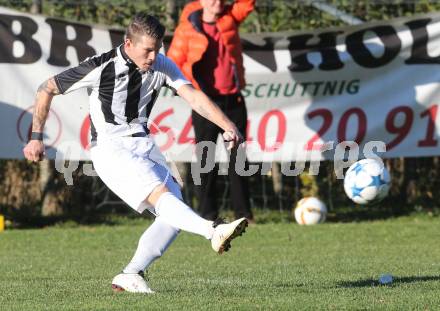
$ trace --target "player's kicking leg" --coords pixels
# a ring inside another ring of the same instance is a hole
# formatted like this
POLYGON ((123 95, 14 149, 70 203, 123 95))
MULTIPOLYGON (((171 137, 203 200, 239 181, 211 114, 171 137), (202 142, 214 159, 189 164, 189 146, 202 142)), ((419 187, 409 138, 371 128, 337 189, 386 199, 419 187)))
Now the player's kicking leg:
POLYGON ((248 220, 245 218, 241 218, 227 224, 225 223, 218 223, 214 222, 213 226, 215 229, 213 235, 211 239, 211 243, 213 250, 220 254, 224 252, 229 250, 231 246, 230 244, 233 239, 243 234, 248 224, 248 220))
POLYGON ((112 282, 112 289, 117 292, 126 291, 136 293, 147 293, 145 294, 155 293, 150 288, 145 279, 144 273, 155 260, 161 257, 177 236, 179 232, 179 230, 162 221, 161 217, 156 217, 155 221, 150 226, 142 235, 139 241, 137 249, 130 263, 124 268, 122 272, 115 277, 112 282))
POLYGON ((241 218, 228 224, 209 221, 196 214, 190 207, 180 200, 164 186, 158 186, 148 198, 148 203, 154 206, 156 213, 162 217, 163 221, 176 228, 203 236, 211 241, 212 248, 219 254, 229 250, 231 246, 231 241, 235 238, 243 234, 248 224, 247 218, 241 218))

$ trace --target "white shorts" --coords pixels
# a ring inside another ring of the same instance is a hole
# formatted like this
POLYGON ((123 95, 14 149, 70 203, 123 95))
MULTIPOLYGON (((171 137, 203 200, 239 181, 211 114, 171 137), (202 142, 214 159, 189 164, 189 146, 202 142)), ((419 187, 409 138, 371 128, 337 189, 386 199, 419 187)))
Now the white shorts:
POLYGON ((181 198, 180 187, 173 177, 164 157, 154 142, 150 137, 118 137, 99 140, 95 146, 91 148, 91 158, 93 162, 94 168, 104 183, 117 195, 131 207, 141 214, 146 208, 146 204, 142 204, 152 191, 161 184, 165 184, 172 193, 181 198))

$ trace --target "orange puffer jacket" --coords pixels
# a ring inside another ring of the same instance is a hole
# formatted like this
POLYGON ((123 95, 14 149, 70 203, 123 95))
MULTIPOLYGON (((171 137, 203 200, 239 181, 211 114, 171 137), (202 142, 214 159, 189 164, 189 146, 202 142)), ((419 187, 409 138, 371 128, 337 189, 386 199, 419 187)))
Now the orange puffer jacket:
MULTIPOLYGON (((173 60, 195 87, 200 89, 199 84, 193 76, 193 65, 201 59, 208 46, 208 40, 202 29, 202 8, 199 1, 193 1, 185 6, 182 12, 179 23, 175 31, 167 56, 173 60)), ((245 84, 244 72, 241 43, 238 31, 238 25, 254 10, 255 0, 237 0, 231 5, 225 5, 223 13, 218 19, 216 23, 218 29, 223 43, 230 54, 233 64, 238 89, 244 88, 245 84)))

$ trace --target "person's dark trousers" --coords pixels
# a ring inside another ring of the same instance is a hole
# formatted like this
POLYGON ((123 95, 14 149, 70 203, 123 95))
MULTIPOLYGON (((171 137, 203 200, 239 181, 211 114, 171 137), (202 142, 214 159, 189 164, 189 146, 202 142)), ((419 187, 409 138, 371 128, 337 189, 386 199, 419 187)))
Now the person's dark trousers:
MULTIPOLYGON (((231 153, 228 174, 230 184, 231 206, 237 218, 245 217, 249 219, 253 219, 253 217, 250 206, 248 182, 246 177, 239 176, 235 169, 235 163, 237 150, 235 147, 231 153)), ((216 184, 218 173, 217 165, 211 172, 201 174, 201 184, 198 188, 199 205, 199 209, 201 216, 207 219, 214 220, 218 217, 217 195, 216 184)), ((243 96, 240 93, 232 95, 210 97, 236 125, 245 138, 246 133, 247 117, 247 111, 243 96)), ((195 134, 196 143, 204 141, 217 142, 218 135, 223 133, 222 129, 193 111, 192 118, 195 134)), ((202 159, 198 159, 201 163, 201 167, 205 167, 208 154, 206 148, 202 155, 202 159)), ((246 167, 249 165, 246 160, 246 167)))

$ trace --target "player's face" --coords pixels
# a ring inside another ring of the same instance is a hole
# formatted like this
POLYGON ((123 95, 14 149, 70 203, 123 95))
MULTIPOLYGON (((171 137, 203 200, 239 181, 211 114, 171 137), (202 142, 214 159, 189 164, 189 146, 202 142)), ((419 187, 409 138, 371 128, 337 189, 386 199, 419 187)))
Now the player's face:
POLYGON ((211 14, 216 15, 220 14, 223 10, 224 6, 224 0, 200 0, 201 4, 204 9, 205 10, 211 14))
POLYGON ((124 50, 130 58, 142 71, 146 71, 152 66, 156 59, 157 55, 159 51, 162 46, 162 39, 156 39, 147 35, 135 37, 133 40, 129 39, 125 40, 124 50))

